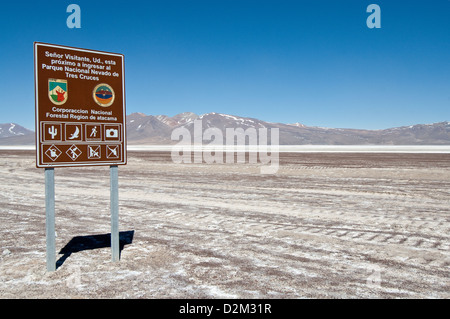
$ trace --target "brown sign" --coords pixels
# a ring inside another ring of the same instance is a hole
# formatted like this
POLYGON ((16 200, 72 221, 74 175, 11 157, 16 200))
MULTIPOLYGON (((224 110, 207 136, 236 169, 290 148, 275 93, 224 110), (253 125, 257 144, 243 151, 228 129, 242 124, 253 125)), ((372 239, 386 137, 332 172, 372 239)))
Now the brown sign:
POLYGON ((126 149, 124 65, 124 55, 111 53, 34 42, 35 76, 36 126, 36 167, 103 165, 115 165, 126 164, 126 149))

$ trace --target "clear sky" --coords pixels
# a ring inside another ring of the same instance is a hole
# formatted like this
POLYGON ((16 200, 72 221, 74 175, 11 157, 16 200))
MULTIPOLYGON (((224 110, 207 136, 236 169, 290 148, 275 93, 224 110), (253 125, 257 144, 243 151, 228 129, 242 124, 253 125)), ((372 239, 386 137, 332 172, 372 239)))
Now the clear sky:
POLYGON ((171 116, 188 111, 200 114, 214 112, 253 117, 272 122, 299 123, 314 126, 377 129, 422 123, 450 121, 450 0, 405 1, 401 0, 313 0, 303 1, 229 0, 99 1, 4 1, 0 9, 0 32, 1 36, 0 65, 2 78, 0 88, 0 123, 15 122, 34 130, 34 96, 33 45, 36 41, 125 54, 127 113, 138 112, 155 115, 164 114, 171 116), (81 7, 81 29, 69 29, 66 24, 67 6, 73 2, 81 7), (381 29, 369 29, 366 24, 368 4, 377 3, 381 9, 381 29))

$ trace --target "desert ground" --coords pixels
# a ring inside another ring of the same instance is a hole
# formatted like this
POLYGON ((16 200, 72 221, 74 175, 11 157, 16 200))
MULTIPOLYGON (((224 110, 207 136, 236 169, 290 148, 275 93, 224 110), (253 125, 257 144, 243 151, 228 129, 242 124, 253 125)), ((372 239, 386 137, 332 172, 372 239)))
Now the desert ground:
POLYGON ((128 165, 119 167, 119 227, 121 234, 121 254, 119 262, 112 262, 109 244, 110 223, 109 202, 109 167, 55 168, 56 200, 56 236, 57 271, 46 272, 45 207, 44 170, 35 168, 34 151, 0 150, 0 298, 290 298, 450 298, 450 154, 368 153, 280 153, 280 170, 275 174, 260 174, 260 164, 174 164, 168 152, 144 151, 128 152, 128 165))

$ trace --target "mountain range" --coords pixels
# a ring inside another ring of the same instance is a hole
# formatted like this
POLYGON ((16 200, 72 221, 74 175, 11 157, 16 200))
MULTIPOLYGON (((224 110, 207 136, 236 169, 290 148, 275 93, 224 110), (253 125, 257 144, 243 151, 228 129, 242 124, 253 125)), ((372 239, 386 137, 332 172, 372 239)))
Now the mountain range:
MULTIPOLYGON (((199 115, 190 112, 186 112, 171 117, 164 115, 148 115, 141 113, 133 113, 127 116, 127 136, 128 144, 134 145, 155 144, 174 144, 179 142, 171 140, 172 131, 176 128, 186 128, 193 136, 194 120, 201 120, 203 130, 212 127, 219 128, 225 137, 226 128, 241 128, 245 130, 249 128, 265 128, 269 129, 278 128, 280 145, 450 145, 450 122, 446 121, 432 124, 421 124, 378 130, 331 128, 308 126, 298 123, 287 124, 267 122, 253 118, 243 117, 218 113, 210 113, 199 115)), ((34 132, 14 123, 0 124, 0 145, 34 145, 34 132)))
POLYGON ((327 128, 308 126, 298 123, 287 124, 267 122, 257 119, 218 113, 208 113, 201 116, 188 112, 169 117, 162 115, 154 116, 141 113, 133 113, 127 117, 127 128, 128 140, 130 144, 171 144, 179 142, 171 140, 171 133, 175 128, 184 127, 189 130, 193 137, 193 120, 202 120, 202 130, 212 127, 219 128, 225 137, 226 128, 235 128, 240 127, 245 130, 249 128, 279 128, 279 145, 450 145, 450 121, 430 124, 422 124, 379 130, 348 129, 338 128, 327 128))

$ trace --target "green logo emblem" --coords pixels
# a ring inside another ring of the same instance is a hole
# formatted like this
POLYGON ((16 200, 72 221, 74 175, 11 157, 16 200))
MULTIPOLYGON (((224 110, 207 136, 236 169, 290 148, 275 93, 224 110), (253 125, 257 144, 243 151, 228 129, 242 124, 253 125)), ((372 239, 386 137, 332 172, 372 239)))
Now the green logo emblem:
POLYGON ((67 101, 68 97, 68 85, 67 80, 54 79, 50 79, 48 80, 49 86, 49 98, 51 102, 57 105, 61 105, 65 103, 67 101))

